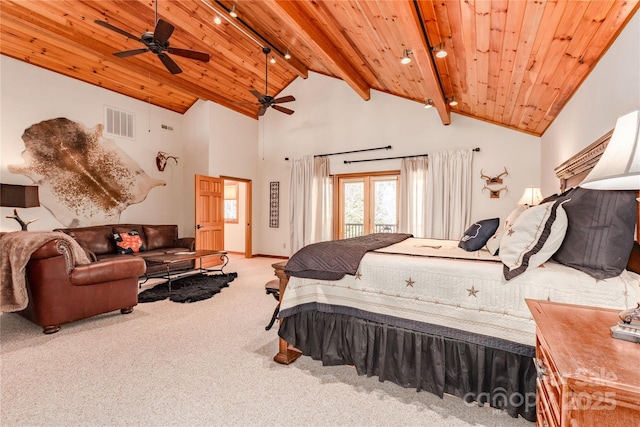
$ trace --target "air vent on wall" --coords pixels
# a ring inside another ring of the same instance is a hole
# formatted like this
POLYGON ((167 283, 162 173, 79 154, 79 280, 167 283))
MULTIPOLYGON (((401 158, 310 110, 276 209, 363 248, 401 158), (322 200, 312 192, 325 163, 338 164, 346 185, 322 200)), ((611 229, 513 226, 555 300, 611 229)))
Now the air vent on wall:
POLYGON ((105 106, 105 134, 132 139, 134 139, 134 115, 131 113, 111 107, 105 106))

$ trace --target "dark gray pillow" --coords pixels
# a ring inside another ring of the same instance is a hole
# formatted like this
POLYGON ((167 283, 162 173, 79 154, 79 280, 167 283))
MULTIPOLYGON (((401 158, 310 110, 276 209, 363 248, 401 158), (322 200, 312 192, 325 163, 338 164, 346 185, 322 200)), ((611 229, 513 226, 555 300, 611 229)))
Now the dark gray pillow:
POLYGON ((565 238, 561 246, 553 256, 556 261, 584 272, 597 279, 604 279, 617 276, 625 269, 633 246, 637 207, 636 191, 592 190, 578 187, 567 195, 571 200, 563 204, 568 218, 568 226, 565 238))
POLYGON ((467 251, 475 251, 481 249, 486 243, 495 233, 499 224, 499 218, 492 218, 479 221, 475 223, 466 230, 459 242, 459 247, 467 251))

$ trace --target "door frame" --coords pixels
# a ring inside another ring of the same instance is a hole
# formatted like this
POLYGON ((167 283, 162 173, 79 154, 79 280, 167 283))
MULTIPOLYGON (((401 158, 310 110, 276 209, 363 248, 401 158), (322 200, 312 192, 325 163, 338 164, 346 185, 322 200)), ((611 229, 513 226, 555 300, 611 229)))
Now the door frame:
POLYGON ((224 175, 219 175, 222 180, 242 182, 246 184, 245 201, 244 199, 245 205, 245 258, 252 258, 253 254, 252 253, 252 180, 250 179, 236 177, 224 175))

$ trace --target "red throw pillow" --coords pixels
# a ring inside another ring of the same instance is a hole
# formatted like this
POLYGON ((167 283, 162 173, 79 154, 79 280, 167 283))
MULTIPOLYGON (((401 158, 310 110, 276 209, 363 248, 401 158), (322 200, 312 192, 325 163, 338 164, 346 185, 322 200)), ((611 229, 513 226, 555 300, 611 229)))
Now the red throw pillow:
POLYGON ((113 237, 116 245, 116 249, 118 254, 131 254, 141 252, 145 250, 141 237, 137 231, 134 230, 129 232, 114 232, 113 237))

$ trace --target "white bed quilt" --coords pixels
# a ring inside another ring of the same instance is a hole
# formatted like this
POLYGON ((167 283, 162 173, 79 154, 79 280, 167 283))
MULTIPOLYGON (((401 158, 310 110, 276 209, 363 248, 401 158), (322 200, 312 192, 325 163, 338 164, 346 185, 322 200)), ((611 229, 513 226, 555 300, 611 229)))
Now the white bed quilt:
POLYGON ((578 270, 550 261, 507 282, 503 277, 503 264, 483 254, 476 256, 485 260, 455 259, 461 257, 477 258, 473 253, 466 253, 457 247, 457 241, 450 241, 410 238, 403 242, 365 255, 356 274, 337 281, 328 281, 291 277, 283 297, 280 308, 281 314, 301 304, 316 303, 350 307, 372 313, 442 326, 502 339, 525 345, 535 346, 535 325, 524 299, 535 299, 574 304, 620 309, 635 307, 640 300, 640 275, 625 270, 620 276, 604 280, 597 280, 578 270), (444 250, 446 259, 436 256, 444 250), (414 255, 403 255, 411 250, 414 255))

